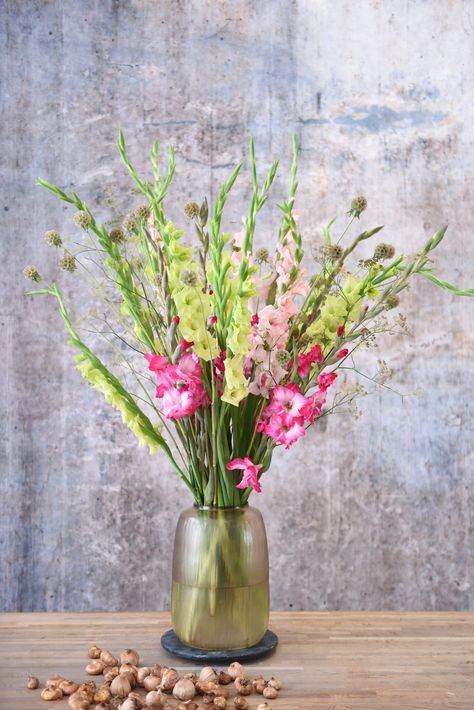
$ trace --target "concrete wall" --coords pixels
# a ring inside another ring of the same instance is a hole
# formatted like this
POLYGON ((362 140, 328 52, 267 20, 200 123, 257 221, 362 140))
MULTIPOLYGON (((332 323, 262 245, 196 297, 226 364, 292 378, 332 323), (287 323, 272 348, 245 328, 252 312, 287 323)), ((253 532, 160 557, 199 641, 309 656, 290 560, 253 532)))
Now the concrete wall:
MULTIPOLYGON (((1 610, 163 609, 169 606, 170 557, 175 520, 189 499, 163 457, 149 458, 98 395, 87 387, 71 365, 72 356, 53 302, 24 298, 23 265, 34 262, 47 277, 56 277, 52 256, 41 237, 47 228, 75 235, 71 210, 34 185, 38 175, 77 191, 106 219, 108 188, 114 185, 123 209, 137 204, 113 144, 122 123, 136 164, 144 169, 153 139, 176 144, 177 178, 169 200, 169 214, 182 225, 181 206, 191 197, 213 196, 237 159, 244 155, 249 133, 254 132, 262 173, 275 155, 283 161, 272 198, 285 194, 292 132, 296 131, 301 147, 299 206, 306 240, 317 238, 322 223, 335 214, 343 214, 354 194, 366 194, 370 205, 361 226, 386 225, 386 238, 400 251, 413 252, 443 223, 450 222, 449 234, 438 252, 439 268, 448 279, 474 286, 473 141, 474 106, 472 82, 474 4, 466 1, 392 0, 275 0, 220 2, 213 0, 80 0, 4 0, 0 9, 4 46, 1 62, 2 107, 1 324, 2 328, 0 530, 2 557, 1 610)), ((414 335, 385 340, 374 357, 382 356, 396 369, 395 386, 405 392, 422 387, 421 400, 380 393, 363 402, 363 416, 357 421, 339 415, 276 458, 256 504, 262 508, 268 525, 272 562, 272 603, 274 609, 473 609, 473 350, 474 302, 454 298, 418 281, 402 302, 414 335)), ((236 229, 248 188, 248 173, 237 188, 225 227, 236 229)), ((85 292, 77 278, 58 277, 69 299, 80 307, 85 292)), ((277 213, 268 209, 260 221, 260 244, 274 239, 277 213)))

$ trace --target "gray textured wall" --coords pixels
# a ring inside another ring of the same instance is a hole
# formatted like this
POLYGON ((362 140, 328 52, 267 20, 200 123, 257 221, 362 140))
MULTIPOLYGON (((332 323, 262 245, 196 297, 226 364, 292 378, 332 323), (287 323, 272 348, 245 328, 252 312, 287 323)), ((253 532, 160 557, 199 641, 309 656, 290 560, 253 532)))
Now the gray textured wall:
MULTIPOLYGON (((113 147, 119 122, 124 126, 134 159, 143 167, 153 139, 176 143, 178 174, 169 204, 171 216, 182 223, 180 208, 189 197, 212 196, 244 149, 250 131, 254 132, 262 168, 276 155, 288 166, 291 133, 296 130, 301 146, 299 205, 305 234, 310 239, 329 216, 343 212, 353 194, 366 193, 371 204, 362 225, 386 224, 386 236, 401 250, 412 251, 444 221, 451 225, 438 257, 444 275, 466 285, 474 283, 473 198, 473 60, 474 4, 466 0, 364 0, 275 0, 220 2, 213 0, 83 0, 79 2, 3 0, 0 20, 6 48, 1 57, 2 113, 1 330, 2 334, 0 528, 2 568, 1 610, 161 609, 169 606, 170 557, 175 519, 188 498, 163 458, 138 450, 132 436, 71 366, 71 355, 53 302, 25 299, 21 271, 25 263, 35 262, 44 274, 54 275, 50 254, 41 237, 48 227, 74 234, 70 211, 33 184, 38 174, 78 192, 93 206, 103 203, 110 184, 124 191, 129 184, 113 147)), ((474 609, 472 513, 473 493, 472 403, 474 306, 419 282, 404 298, 403 311, 409 318, 414 336, 389 341, 385 357, 396 369, 396 386, 407 392, 421 386, 423 399, 378 394, 363 403, 364 415, 358 421, 337 416, 276 459, 257 501, 267 520, 272 560, 272 601, 275 609, 474 609)), ((226 226, 235 229, 248 187, 244 180, 237 190, 226 226)), ((267 211, 261 222, 260 241, 272 240, 276 221, 267 211)), ((65 292, 77 302, 84 294, 76 279, 61 278, 65 292)), ((287 179, 282 169, 274 191, 275 200, 284 194, 287 179)), ((125 192, 120 206, 136 205, 136 198, 125 192)))

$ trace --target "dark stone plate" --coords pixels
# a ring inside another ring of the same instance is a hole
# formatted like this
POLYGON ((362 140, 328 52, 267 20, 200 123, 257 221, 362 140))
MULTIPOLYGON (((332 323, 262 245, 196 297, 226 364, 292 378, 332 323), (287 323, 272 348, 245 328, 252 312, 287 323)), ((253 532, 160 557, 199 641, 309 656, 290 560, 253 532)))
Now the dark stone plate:
POLYGON ((234 661, 248 661, 260 658, 274 651, 278 643, 278 636, 268 629, 259 643, 249 648, 237 649, 228 651, 220 650, 215 651, 191 647, 184 644, 180 641, 172 629, 161 635, 161 644, 166 651, 180 658, 207 664, 230 663, 234 661))

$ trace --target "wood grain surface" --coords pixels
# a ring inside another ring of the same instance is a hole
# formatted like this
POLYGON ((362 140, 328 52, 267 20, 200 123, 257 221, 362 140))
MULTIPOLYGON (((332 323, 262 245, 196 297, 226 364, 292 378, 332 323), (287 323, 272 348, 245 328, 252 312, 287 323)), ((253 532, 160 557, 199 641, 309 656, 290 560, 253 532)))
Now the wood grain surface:
MULTIPOLYGON (((279 635, 280 645, 273 656, 248 666, 249 675, 279 676, 285 685, 278 699, 270 702, 272 710, 287 710, 321 708, 328 710, 448 710, 460 708, 474 710, 474 613, 292 612, 272 614, 270 627, 279 635)), ((78 681, 87 678, 84 669, 88 647, 94 643, 117 654, 125 647, 137 648, 143 666, 157 662, 183 670, 193 669, 193 664, 174 659, 161 649, 159 637, 170 625, 169 613, 103 613, 69 614, 14 613, 0 615, 0 708, 11 710, 34 710, 50 706, 40 699, 40 691, 25 690, 26 674, 37 675, 42 683, 49 674, 58 673, 78 681)), ((251 710, 263 701, 261 696, 249 696, 251 710)), ((67 701, 63 700, 49 705, 58 709, 67 707, 67 701)))

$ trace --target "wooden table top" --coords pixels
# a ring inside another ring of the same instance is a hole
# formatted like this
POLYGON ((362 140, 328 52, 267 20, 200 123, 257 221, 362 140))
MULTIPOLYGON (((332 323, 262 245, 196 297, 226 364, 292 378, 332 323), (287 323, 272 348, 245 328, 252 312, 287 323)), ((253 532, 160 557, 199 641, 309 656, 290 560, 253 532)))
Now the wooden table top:
MULTIPOLYGON (((323 708, 327 710, 446 710, 459 709, 474 710, 474 613, 284 612, 272 614, 270 627, 279 635, 280 644, 273 656, 247 666, 250 675, 279 676, 286 685, 277 700, 269 701, 272 710, 305 710, 323 708)), ((40 692, 25 689, 25 680, 28 673, 38 676, 43 683, 47 676, 56 673, 77 681, 88 678, 84 671, 88 646, 96 644, 117 654, 124 648, 130 647, 139 650, 142 666, 157 662, 180 670, 193 669, 193 664, 174 659, 161 648, 158 638, 170 625, 169 613, 127 613, 85 613, 81 614, 17 613, 0 615, 0 708, 11 710, 46 708, 67 708, 66 699, 48 704, 40 698, 40 692)), ((263 700, 261 695, 251 695, 248 699, 252 710, 263 700)))

